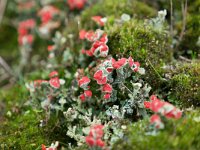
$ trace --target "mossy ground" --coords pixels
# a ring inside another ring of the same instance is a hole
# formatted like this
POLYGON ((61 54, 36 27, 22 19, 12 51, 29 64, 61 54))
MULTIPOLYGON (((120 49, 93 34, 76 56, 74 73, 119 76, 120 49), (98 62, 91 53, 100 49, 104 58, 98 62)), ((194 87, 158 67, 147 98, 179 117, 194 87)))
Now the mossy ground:
MULTIPOLYGON (((66 126, 60 125, 63 120, 59 120, 57 116, 52 114, 50 118, 46 124, 45 122, 43 127, 40 126, 40 120, 45 121, 46 115, 45 111, 39 110, 31 105, 29 101, 29 91, 25 88, 24 83, 19 83, 10 89, 5 89, 0 90, 0 110, 1 108, 0 117, 1 122, 0 127, 0 150, 11 150, 9 149, 21 150, 27 149, 28 150, 41 150, 41 144, 49 145, 56 140, 60 142, 60 145, 63 145, 67 141, 73 142, 73 140, 68 138, 66 135, 67 130, 66 126)), ((36 77, 32 75, 31 77, 33 78, 36 77)))
POLYGON ((186 112, 184 116, 179 120, 168 120, 166 124, 165 123, 165 128, 164 130, 160 130, 156 136, 146 134, 146 125, 148 124, 148 120, 142 120, 137 122, 130 126, 128 132, 127 130, 127 135, 125 138, 118 141, 113 148, 113 150, 117 149, 118 150, 125 150, 123 149, 132 150, 136 149, 147 150, 195 150, 200 149, 200 142, 199 144, 200 138, 200 114, 199 116, 200 111, 198 110, 192 110, 194 111, 190 111, 186 112))
POLYGON ((41 144, 44 143, 48 143, 46 136, 45 138, 45 134, 39 127, 39 122, 41 115, 42 114, 36 111, 35 111, 31 108, 29 106, 25 106, 25 102, 27 102, 28 96, 27 90, 22 86, 18 85, 8 90, 2 90, 1 89, 0 94, 1 114, 0 115, 1 120, 0 129, 0 149, 5 150, 15 149, 18 150, 29 149, 27 150, 34 149, 40 149, 41 144))
POLYGON ((180 63, 174 66, 175 68, 171 70, 171 71, 167 74, 171 76, 169 82, 168 82, 171 89, 171 96, 178 100, 184 107, 188 107, 193 105, 195 107, 199 107, 200 105, 200 68, 199 61, 195 61, 191 63, 180 63))

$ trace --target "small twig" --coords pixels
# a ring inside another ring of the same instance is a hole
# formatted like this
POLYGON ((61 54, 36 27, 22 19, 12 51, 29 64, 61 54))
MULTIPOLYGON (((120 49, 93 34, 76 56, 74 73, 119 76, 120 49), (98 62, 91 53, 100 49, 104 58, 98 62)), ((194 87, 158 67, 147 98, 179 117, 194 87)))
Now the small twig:
POLYGON ((182 39, 185 33, 186 26, 187 12, 187 0, 185 0, 185 4, 184 5, 184 1, 181 6, 182 6, 182 9, 183 21, 182 29, 179 37, 179 42, 183 40, 182 39))
POLYGON ((6 80, 7 79, 9 79, 9 76, 6 74, 4 74, 0 76, 0 82, 2 82, 6 80))
POLYGON ((179 56, 179 60, 180 59, 187 62, 191 62, 193 61, 189 59, 182 56, 179 56))
POLYGON ((5 70, 6 72, 7 70, 7 74, 8 72, 10 76, 14 76, 14 75, 12 70, 2 57, 0 55, 0 66, 2 66, 5 70))
POLYGON ((162 80, 163 80, 162 76, 159 74, 152 64, 149 60, 148 58, 147 60, 152 68, 161 79, 162 80))
POLYGON ((0 24, 1 24, 4 14, 7 3, 7 0, 0 0, 0 24))
POLYGON ((173 2, 174 1, 170 0, 170 32, 172 38, 173 36, 173 2))
POLYGON ((135 93, 131 92, 129 88, 125 85, 124 84, 123 82, 122 85, 123 86, 132 94, 133 94, 135 93))

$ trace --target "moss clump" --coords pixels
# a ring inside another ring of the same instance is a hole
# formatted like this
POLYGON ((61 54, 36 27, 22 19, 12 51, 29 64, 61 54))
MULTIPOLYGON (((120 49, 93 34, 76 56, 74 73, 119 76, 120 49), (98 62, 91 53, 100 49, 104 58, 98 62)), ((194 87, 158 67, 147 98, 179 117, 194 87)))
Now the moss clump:
POLYGON ((48 143, 47 139, 46 141, 44 135, 44 134, 39 128, 38 123, 38 117, 36 113, 32 111, 27 111, 27 113, 15 116, 15 115, 11 118, 6 119, 2 124, 1 122, 0 128, 3 130, 0 130, 0 144, 1 142, 0 148, 3 149, 14 149, 18 150, 29 149, 36 149, 40 147, 42 143, 43 144, 48 143))
POLYGON ((162 78, 160 74, 161 70, 161 66, 162 66, 166 63, 170 62, 172 58, 172 51, 170 48, 170 39, 166 33, 157 31, 155 30, 150 26, 146 24, 142 21, 134 20, 130 20, 132 21, 127 22, 122 25, 114 25, 110 26, 110 25, 106 27, 106 31, 108 32, 109 38, 108 36, 109 41, 108 44, 110 51, 110 53, 114 56, 118 55, 119 56, 123 56, 127 57, 131 56, 135 59, 133 60, 139 61, 146 70, 147 72, 145 76, 147 82, 151 83, 151 86, 156 87, 162 83, 162 78))
MULTIPOLYGON (((41 149, 41 144, 49 145, 56 140, 60 142, 60 146, 67 141, 73 142, 66 134, 67 130, 67 126, 63 122, 63 118, 58 119, 58 114, 51 114, 51 116, 47 123, 45 123, 46 113, 39 108, 35 108, 33 104, 32 107, 26 104, 31 102, 29 100, 27 103, 28 95, 28 91, 24 85, 15 85, 14 87, 8 90, 0 90, 0 107, 1 111, 0 114, 0 122, 1 120, 0 129, 0 149, 6 150, 9 149, 23 150, 26 149, 41 149), (40 124, 40 120, 44 120, 44 125, 41 129, 40 124)), ((31 77, 34 78, 34 76, 31 77)))
POLYGON ((200 106, 200 66, 199 62, 195 62, 191 63, 187 63, 180 65, 176 66, 176 68, 172 71, 171 78, 170 82, 169 83, 172 90, 171 95, 177 99, 186 107, 193 105, 196 106, 200 106))
POLYGON ((199 110, 195 110, 191 112, 187 112, 185 116, 178 120, 168 120, 165 124, 165 129, 160 131, 156 136, 148 135, 147 136, 145 131, 148 121, 146 120, 140 121, 131 125, 127 133, 127 136, 119 141, 114 145, 113 150, 117 149, 118 150, 122 150, 127 149, 132 150, 136 149, 143 150, 143 149, 154 150, 195 150, 200 149, 200 142, 199 144, 200 136, 200 126, 199 122, 200 117, 199 115, 200 111, 199 110))
MULTIPOLYGON (((88 22, 91 22, 91 17, 94 16, 99 15, 104 17, 109 16, 119 17, 123 14, 125 13, 137 18, 144 18, 151 17, 156 15, 156 10, 150 7, 146 4, 142 2, 134 0, 103 0, 101 1, 100 1, 88 8, 84 11, 83 12, 81 18, 82 16, 82 23, 87 26, 89 25, 88 22)), ((91 28, 92 27, 88 28, 91 29, 91 28)))
POLYGON ((40 118, 42 115, 35 111, 34 111, 29 107, 24 105, 25 101, 26 102, 25 98, 27 98, 27 92, 24 86, 19 86, 19 85, 7 90, 1 90, 0 93, 0 105, 5 106, 1 108, 0 121, 1 119, 0 128, 0 149, 6 150, 9 149, 23 150, 24 149, 35 149, 39 148, 40 149, 41 144, 44 143, 46 144, 47 142, 45 135, 38 127, 40 118))

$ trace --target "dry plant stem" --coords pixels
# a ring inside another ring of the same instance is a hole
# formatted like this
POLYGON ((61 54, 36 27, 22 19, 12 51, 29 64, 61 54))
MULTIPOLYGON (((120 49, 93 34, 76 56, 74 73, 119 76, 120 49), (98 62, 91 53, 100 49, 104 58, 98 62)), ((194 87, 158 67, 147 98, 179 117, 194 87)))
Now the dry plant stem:
POLYGON ((27 47, 22 47, 20 48, 21 58, 19 66, 19 67, 18 71, 19 69, 18 75, 19 75, 22 73, 20 72, 24 72, 23 71, 27 65, 30 60, 30 54, 32 50, 31 47, 25 48, 27 47))
POLYGON ((173 0, 170 0, 170 32, 172 38, 173 36, 173 0))
POLYGON ((0 66, 2 66, 7 73, 11 76, 13 76, 14 75, 12 70, 2 57, 0 55, 0 66))
POLYGON ((126 85, 125 86, 123 82, 122 85, 123 86, 129 91, 129 93, 133 94, 133 92, 131 92, 131 91, 126 85))
POLYGON ((162 77, 154 67, 148 58, 147 60, 149 64, 155 72, 159 77, 162 81, 164 79, 162 77))
POLYGON ((0 73, 1 71, 0 76, 0 83, 6 80, 10 82, 2 87, 4 88, 8 88, 12 86, 16 81, 16 77, 13 72, 12 70, 2 57, 0 55, 0 73))
POLYGON ((185 5, 183 1, 182 4, 182 6, 181 4, 182 10, 183 19, 182 30, 180 34, 179 41, 179 42, 183 40, 182 39, 184 35, 186 27, 187 11, 187 0, 185 0, 185 5))
POLYGON ((191 62, 193 61, 182 56, 179 56, 179 60, 180 59, 187 62, 191 62))
POLYGON ((4 14, 7 2, 7 0, 0 0, 0 24, 1 24, 4 14))

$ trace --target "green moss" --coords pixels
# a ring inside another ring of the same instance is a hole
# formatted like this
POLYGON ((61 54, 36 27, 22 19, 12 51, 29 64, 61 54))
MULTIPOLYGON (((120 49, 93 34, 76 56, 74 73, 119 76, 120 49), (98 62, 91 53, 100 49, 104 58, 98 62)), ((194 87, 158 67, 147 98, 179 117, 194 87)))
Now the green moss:
MULTIPOLYGON (((118 18, 124 13, 128 14, 137 18, 146 18, 151 17, 156 15, 156 11, 147 5, 145 3, 134 0, 103 0, 101 1, 100 1, 83 11, 82 16, 82 21, 83 25, 89 27, 87 26, 92 25, 88 23, 91 22, 91 17, 96 15, 105 16, 105 17, 109 16, 113 16, 118 18)), ((91 29, 91 26, 88 28, 91 29)))
POLYGON ((19 115, 15 115, 12 117, 5 120, 0 126, 1 130, 0 131, 1 137, 0 135, 0 140, 1 146, 0 144, 1 149, 14 149, 18 150, 29 149, 36 149, 41 146, 41 144, 49 143, 47 142, 49 141, 45 140, 44 133, 39 129, 38 124, 38 114, 32 111, 27 111, 27 113, 19 115))
MULTIPOLYGON (((58 114, 51 114, 50 118, 45 126, 39 128, 40 120, 45 120, 46 116, 46 113, 37 107, 35 109, 33 105, 27 105, 31 102, 28 99, 29 92, 28 91, 23 84, 19 84, 8 90, 0 90, 0 110, 1 108, 0 117, 1 122, 0 127, 0 149, 6 150, 9 149, 23 150, 26 149, 41 149, 41 144, 49 145, 56 140, 62 143, 69 142, 75 142, 69 138, 66 134, 67 130, 67 126, 63 122, 64 118, 58 116, 58 114)), ((61 112, 60 116, 63 116, 61 112)))
POLYGON ((47 141, 45 135, 42 130, 38 127, 39 123, 40 118, 41 119, 42 115, 37 112, 32 110, 33 109, 25 105, 25 104, 27 97, 27 90, 23 87, 25 86, 16 85, 18 86, 14 86, 12 89, 6 90, 0 90, 0 105, 5 106, 1 108, 0 121, 1 119, 0 130, 0 149, 6 150, 9 149, 23 150, 24 149, 36 149, 41 146, 42 143, 47 143, 47 141))
POLYGON ((156 136, 148 135, 147 136, 145 131, 148 121, 146 120, 140 121, 131 125, 127 133, 127 134, 126 138, 120 140, 114 145, 113 149, 122 150, 126 149, 133 150, 135 149, 142 150, 146 149, 151 150, 195 150, 200 149, 200 142, 199 144, 200 137, 200 133, 199 114, 200 110, 195 110, 191 112, 187 112, 185 116, 178 120, 168 120, 165 124, 165 129, 160 131, 156 136))
POLYGON ((159 32, 154 30, 153 28, 148 25, 147 25, 142 21, 134 20, 130 20, 132 21, 127 22, 122 25, 114 25, 110 26, 110 25, 106 26, 106 31, 108 32, 109 38, 108 36, 109 41, 108 44, 110 51, 110 53, 114 56, 119 56, 119 57, 123 56, 127 57, 131 56, 133 57, 135 61, 139 61, 141 64, 141 66, 145 68, 147 72, 145 76, 147 82, 151 83, 151 86, 156 87, 162 83, 161 70, 161 66, 162 66, 166 63, 170 62, 172 58, 172 51, 170 48, 170 40, 167 34, 163 32, 159 32))
POLYGON ((187 63, 180 65, 177 66, 175 70, 172 71, 171 79, 169 83, 172 90, 171 95, 175 97, 178 100, 185 106, 187 106, 185 107, 193 105, 196 106, 200 106, 200 66, 198 62, 193 62, 195 63, 187 63))

